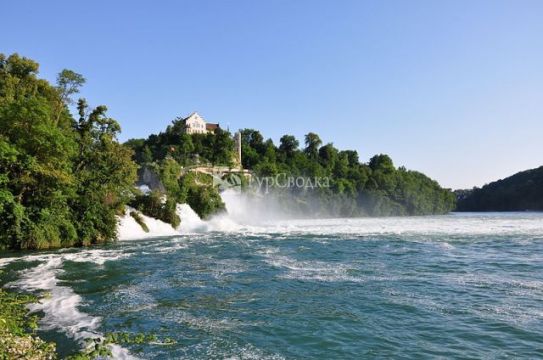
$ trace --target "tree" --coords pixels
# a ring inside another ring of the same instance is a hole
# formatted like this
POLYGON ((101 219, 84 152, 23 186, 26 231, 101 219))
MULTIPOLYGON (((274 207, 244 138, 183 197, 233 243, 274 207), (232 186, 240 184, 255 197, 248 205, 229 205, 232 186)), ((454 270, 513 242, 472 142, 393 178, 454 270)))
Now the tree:
POLYGON ((332 143, 328 143, 320 148, 318 152, 319 156, 319 160, 321 164, 325 167, 332 168, 334 167, 338 159, 338 150, 334 147, 332 143))
POLYGON ((543 165, 541 167, 520 172, 506 178, 485 185, 481 188, 475 188, 471 190, 462 190, 456 191, 458 198, 458 211, 543 211, 543 165))
POLYGON ((244 129, 240 131, 241 136, 242 158, 242 164, 244 168, 252 169, 253 167, 257 166, 259 162, 263 160, 263 156, 265 151, 264 147, 263 138, 261 134, 257 130, 251 129, 244 129))
POLYGON ((314 133, 311 132, 305 135, 305 143, 306 147, 305 147, 304 151, 307 156, 312 159, 317 159, 318 155, 318 151, 319 147, 322 143, 322 141, 318 135, 314 133))
POLYGON ((148 164, 152 162, 153 160, 152 152, 151 151, 149 146, 148 145, 144 145, 141 156, 141 162, 144 164, 148 164))
POLYGON ((276 162, 277 150, 274 144, 272 139, 269 139, 264 142, 263 147, 263 157, 268 161, 274 163, 276 162))
POLYGON ((391 158, 387 155, 383 154, 379 154, 374 156, 370 159, 369 166, 373 171, 380 170, 386 172, 391 172, 395 169, 391 158))
POLYGON ((299 144, 298 140, 293 136, 291 135, 285 135, 280 138, 280 142, 279 151, 284 154, 287 158, 292 158, 295 152, 298 150, 299 144))
POLYGON ((63 112, 67 113, 68 111, 67 106, 73 104, 74 102, 71 96, 79 92, 80 87, 86 82, 85 78, 81 75, 71 70, 63 69, 57 76, 57 84, 56 89, 60 95, 60 96, 54 107, 54 117, 57 124, 63 112))
POLYGON ((119 124, 113 119, 106 116, 107 107, 99 106, 88 113, 85 99, 80 99, 78 103, 78 110, 80 117, 75 129, 78 136, 79 153, 75 163, 75 173, 77 180, 77 196, 74 200, 73 205, 77 210, 76 212, 79 238, 82 245, 86 245, 103 242, 116 237, 116 224, 115 213, 130 200, 130 196, 136 177, 136 165, 131 161, 132 153, 131 149, 117 142, 116 137, 120 130, 119 124))
POLYGON ((345 151, 340 151, 340 156, 344 156, 346 157, 348 161, 348 165, 353 167, 359 164, 359 156, 357 151, 353 150, 343 150, 345 151))
POLYGON ((222 128, 217 128, 215 134, 209 134, 212 141, 212 151, 210 159, 213 164, 219 164, 229 166, 229 167, 233 165, 234 155, 233 151, 234 149, 234 141, 230 133, 221 129, 222 128))
POLYGON ((74 102, 71 98, 72 95, 79 93, 79 89, 83 86, 86 80, 82 75, 75 72, 67 69, 63 69, 58 75, 56 80, 57 86, 59 92, 63 103, 68 104, 73 104, 74 102))
MULTIPOLYGON (((46 248, 52 246, 60 246, 64 242, 72 242, 76 237, 68 204, 68 200, 74 189, 74 179, 71 166, 73 157, 76 153, 76 143, 71 129, 57 126, 52 118, 52 109, 60 99, 55 89, 46 82, 37 78, 38 63, 15 54, 8 57, 0 56, 0 172, 2 176, 0 180, 1 213, 0 247, 19 248, 46 248)), ((62 113, 63 126, 69 122, 68 114, 62 113)))

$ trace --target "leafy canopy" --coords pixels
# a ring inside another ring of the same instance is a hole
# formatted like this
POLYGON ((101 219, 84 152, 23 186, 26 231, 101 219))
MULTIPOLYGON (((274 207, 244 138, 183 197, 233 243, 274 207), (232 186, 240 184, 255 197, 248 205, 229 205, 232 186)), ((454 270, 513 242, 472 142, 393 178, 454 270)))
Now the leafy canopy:
POLYGON ((72 95, 78 93, 85 80, 81 75, 69 70, 63 70, 59 75, 55 86, 37 76, 39 67, 36 62, 16 54, 8 56, 0 55, 0 248, 37 249, 65 246, 86 245, 108 241, 116 237, 116 213, 126 202, 134 181, 136 166, 131 159, 131 150, 117 142, 116 137, 120 130, 118 123, 107 116, 105 105, 90 110, 83 99, 78 101, 79 119, 75 121, 68 108, 72 95))

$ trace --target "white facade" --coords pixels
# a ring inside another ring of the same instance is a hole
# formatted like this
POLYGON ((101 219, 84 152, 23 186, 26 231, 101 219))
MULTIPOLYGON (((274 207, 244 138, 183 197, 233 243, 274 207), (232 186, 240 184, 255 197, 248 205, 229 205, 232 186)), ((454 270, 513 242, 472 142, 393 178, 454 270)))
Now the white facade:
POLYGON ((208 132, 207 128, 206 127, 206 123, 204 120, 198 113, 194 112, 185 119, 185 132, 188 134, 204 134, 208 132))

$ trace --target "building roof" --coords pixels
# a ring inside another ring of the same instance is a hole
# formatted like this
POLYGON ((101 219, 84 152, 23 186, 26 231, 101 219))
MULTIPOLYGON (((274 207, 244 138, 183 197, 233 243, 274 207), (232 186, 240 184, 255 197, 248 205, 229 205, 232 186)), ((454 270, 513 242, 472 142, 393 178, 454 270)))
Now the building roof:
POLYGON ((219 125, 218 123, 214 124, 216 123, 206 123, 206 130, 211 131, 215 131, 218 127, 219 129, 219 125))
POLYGON ((199 116, 202 120, 206 121, 196 112, 193 112, 187 116, 181 120, 185 122, 187 122, 185 121, 192 117, 196 115, 198 115, 198 118, 199 116))

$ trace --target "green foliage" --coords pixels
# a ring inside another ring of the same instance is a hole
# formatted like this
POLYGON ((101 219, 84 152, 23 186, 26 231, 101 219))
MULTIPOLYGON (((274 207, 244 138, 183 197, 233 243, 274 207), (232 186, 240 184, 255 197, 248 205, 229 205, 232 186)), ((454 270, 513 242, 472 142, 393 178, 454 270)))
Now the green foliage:
POLYGON ((115 213, 126 203, 135 179, 136 165, 131 161, 132 152, 115 140, 120 128, 118 123, 105 115, 106 109, 103 105, 89 111, 84 99, 78 102, 80 117, 77 122, 69 113, 67 105, 71 102, 70 96, 78 92, 85 79, 71 70, 64 70, 59 74, 57 87, 50 85, 47 81, 37 78, 38 63, 15 54, 8 57, 0 55, 0 248, 37 249, 98 243, 115 238, 116 224, 115 213))
POLYGON ((187 166, 202 163, 225 166, 232 166, 234 157, 234 140, 229 132, 219 128, 213 133, 201 134, 185 134, 184 129, 183 118, 177 118, 162 132, 157 135, 153 134, 146 139, 131 139, 124 143, 134 151, 134 160, 138 163, 143 165, 153 162, 161 162, 169 158, 175 160, 180 166, 187 166))
POLYGON ((211 163, 215 165, 216 164, 225 165, 230 167, 233 165, 234 151, 234 141, 230 133, 221 129, 222 128, 217 128, 215 132, 211 137, 212 149, 210 159, 211 163))
MULTIPOLYGON (((233 166, 234 152, 234 141, 230 133, 219 128, 212 134, 185 134, 182 119, 178 118, 163 132, 157 135, 152 135, 145 139, 132 139, 124 143, 134 151, 134 158, 140 165, 149 167, 158 175, 165 190, 165 195, 169 202, 188 203, 200 217, 206 218, 213 214, 224 210, 225 208, 218 191, 213 185, 209 175, 189 173, 182 176, 184 167, 199 164, 233 166)), ((178 224, 177 218, 171 215, 171 211, 158 210, 156 195, 140 196, 135 199, 133 204, 145 214, 169 222, 173 220, 174 224, 178 224)), ((269 156, 273 156, 274 148, 272 143, 272 149, 268 151, 269 156)), ((266 153, 266 146, 262 142, 262 152, 266 153)))
POLYGON ((179 184, 184 197, 178 198, 178 202, 189 204, 194 211, 203 219, 208 218, 209 216, 225 210, 225 206, 221 198, 217 188, 212 186, 212 180, 211 176, 205 174, 189 173, 180 179, 179 184))
MULTIPOLYGON (((202 218, 225 209, 218 192, 208 179, 183 175, 183 168, 195 164, 233 165, 234 141, 228 132, 218 128, 213 134, 185 134, 183 119, 177 119, 162 133, 143 139, 134 139, 121 146, 115 139, 120 130, 119 124, 107 116, 105 105, 90 109, 83 98, 77 102, 78 118, 71 116, 68 106, 86 80, 82 76, 70 70, 64 70, 58 75, 56 87, 37 77, 38 63, 15 54, 8 57, 0 54, 0 248, 31 249, 86 245, 104 242, 116 238, 116 216, 129 200, 142 212, 177 226, 180 220, 175 213, 176 202, 187 202, 202 218), (131 200, 137 167, 132 160, 155 169, 166 190, 167 200, 161 202, 158 195, 139 196, 131 200)), ((368 215, 410 215, 444 213, 454 208, 454 196, 434 181, 419 173, 396 168, 388 155, 376 155, 366 164, 360 163, 356 151, 339 151, 331 143, 324 145, 317 134, 309 133, 304 137, 305 148, 301 150, 295 136, 283 135, 278 148, 271 139, 266 140, 256 129, 241 130, 242 165, 259 176, 274 176, 278 174, 328 179, 331 186, 310 191, 297 189, 285 190, 283 196, 289 209, 301 209, 308 212, 347 216, 368 215)), ((512 200, 503 200, 501 207, 510 206, 512 200)), ((531 203, 522 203, 518 207, 533 208, 531 203)), ((516 190, 532 195, 534 191, 516 190)))
POLYGON ((167 200, 159 191, 154 191, 146 195, 137 195, 129 204, 146 215, 163 221, 170 224, 175 228, 179 226, 181 221, 179 217, 176 213, 176 199, 168 197, 167 200))
POLYGON ((322 143, 322 141, 318 135, 314 133, 311 132, 305 135, 305 143, 306 147, 304 151, 307 156, 313 160, 317 158, 318 154, 318 150, 320 146, 322 143))
POLYGON ((71 70, 67 69, 63 69, 57 76, 57 88, 59 92, 64 103, 73 103, 71 96, 79 92, 80 87, 83 86, 86 80, 83 76, 71 70))
POLYGON ((372 157, 369 162, 369 166, 372 171, 380 171, 384 173, 392 173, 395 169, 392 159, 387 155, 381 154, 372 157))
POLYGON ((280 138, 280 145, 278 149, 280 153, 284 155, 286 159, 287 158, 294 156, 295 152, 298 150, 299 144, 298 140, 293 136, 291 135, 285 135, 280 138))
MULTIPOLYGON (((363 215, 380 216, 438 214, 449 212, 455 207, 455 198, 453 194, 423 174, 401 168, 397 169, 388 155, 374 155, 367 164, 360 163, 358 152, 350 150, 340 151, 330 143, 322 146, 322 141, 316 133, 310 133, 305 136, 305 148, 300 151, 298 139, 291 135, 282 136, 279 147, 274 146, 272 139, 265 140, 258 130, 244 128, 241 132, 242 152, 242 165, 259 177, 272 177, 282 174, 288 176, 326 179, 329 186, 316 189, 274 189, 275 194, 280 198, 286 211, 326 216, 359 216, 363 215)), ((179 177, 182 172, 180 165, 188 164, 194 157, 216 163, 220 160, 212 154, 224 154, 221 161, 226 162, 232 144, 225 140, 228 136, 219 141, 225 133, 218 132, 214 135, 195 134, 191 136, 185 135, 179 122, 175 121, 163 134, 152 135, 146 140, 132 140, 127 143, 136 151, 136 160, 143 161, 144 149, 152 149, 152 161, 169 197, 180 203, 186 202, 203 218, 224 210, 224 206, 216 189, 211 186, 210 179, 202 175, 189 174, 179 177)))
POLYGON ((202 219, 207 219, 210 215, 215 214, 225 209, 225 207, 219 194, 214 188, 210 187, 199 186, 197 187, 190 187, 187 198, 187 202, 198 214, 202 219))
POLYGON ((106 343, 125 344, 134 344, 157 343, 163 345, 171 345, 176 343, 174 339, 169 338, 165 338, 161 341, 155 334, 150 334, 136 333, 136 334, 124 332, 113 332, 111 333, 107 333, 104 340, 106 343))
POLYGON ((147 234, 149 231, 149 229, 144 220, 141 216, 137 211, 130 211, 130 215, 140 226, 147 234))
POLYGON ((29 315, 26 305, 39 301, 35 296, 10 292, 0 289, 0 359, 56 359, 55 344, 46 342, 36 336, 35 331, 37 328, 37 317, 33 315, 29 315))
POLYGON ((305 137, 305 147, 302 151, 298 149, 299 142, 291 135, 286 135, 281 138, 279 147, 275 148, 270 140, 264 142, 261 134, 257 130, 247 129, 242 131, 242 142, 243 164, 246 168, 253 170, 256 176, 276 176, 281 173, 287 176, 326 179, 329 186, 318 186, 308 189, 299 189, 295 187, 290 189, 273 189, 275 195, 279 197, 285 210, 315 216, 360 216, 364 215, 379 216, 437 214, 450 212, 455 207, 455 198, 451 191, 440 187, 438 183, 420 173, 402 168, 396 169, 390 157, 383 154, 373 156, 367 164, 360 163, 358 153, 352 150, 340 151, 330 143, 323 146, 320 137, 314 133, 308 133, 305 137))
POLYGON ((176 199, 182 199, 184 194, 181 190, 179 183, 179 179, 181 172, 182 168, 174 159, 170 158, 166 158, 158 164, 158 173, 161 181, 169 197, 176 199))
POLYGON ((543 166, 541 167, 521 172, 509 177, 486 185, 481 188, 476 188, 472 190, 463 190, 457 191, 458 201, 457 211, 527 211, 525 210, 539 211, 543 211, 543 166))

